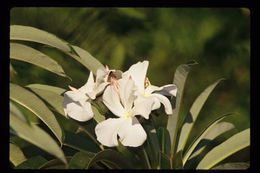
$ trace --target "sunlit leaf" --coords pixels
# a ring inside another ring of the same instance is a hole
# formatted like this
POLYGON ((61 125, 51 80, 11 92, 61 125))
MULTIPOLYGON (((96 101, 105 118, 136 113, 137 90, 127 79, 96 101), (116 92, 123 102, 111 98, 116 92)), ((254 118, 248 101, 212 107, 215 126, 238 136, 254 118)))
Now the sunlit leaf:
POLYGON ((85 169, 87 166, 92 157, 94 157, 95 154, 94 153, 78 152, 72 157, 72 158, 69 163, 69 167, 67 168, 72 169, 85 169))
POLYGON ((64 110, 62 106, 62 105, 64 98, 64 97, 54 92, 48 90, 35 88, 31 87, 30 89, 52 106, 57 112, 64 116, 65 116, 64 110))
POLYGON ((54 73, 63 77, 65 77, 69 78, 65 73, 60 65, 54 60, 48 56, 41 52, 35 49, 25 45, 16 43, 10 43, 10 58, 13 59, 30 63, 37 66, 54 73))
POLYGON ((69 46, 68 46, 66 42, 60 39, 54 35, 45 31, 32 27, 28 26, 18 25, 11 25, 10 28, 10 40, 15 40, 28 41, 40 43, 48 45, 52 47, 54 47, 65 52, 70 52, 71 50, 69 46))
POLYGON ((205 155, 198 165, 196 169, 209 169, 213 167, 215 165, 229 156, 242 149, 249 146, 250 144, 250 128, 248 128, 234 135, 222 143, 215 147, 205 155))
POLYGON ((16 102, 22 105, 31 111, 36 115, 48 126, 58 139, 60 142, 61 143, 62 143, 62 139, 63 133, 61 128, 58 122, 55 117, 55 116, 49 109, 36 95, 20 86, 12 83, 10 83, 10 98, 16 102))
POLYGON ((188 149, 184 155, 183 159, 183 163, 185 164, 187 160, 192 158, 199 154, 208 143, 215 138, 220 135, 234 128, 234 125, 230 123, 226 122, 219 122, 229 115, 231 115, 232 114, 228 114, 221 116, 221 117, 214 121, 199 135, 197 139, 195 139, 191 146, 188 149), (202 143, 199 147, 199 143, 204 140, 203 145, 202 143), (196 148, 200 148, 199 149, 195 151, 196 148), (191 155, 192 153, 192 157, 191 155))
POLYGON ((46 162, 48 161, 43 157, 41 156, 35 156, 31 158, 30 158, 27 160, 23 162, 19 165, 16 167, 14 168, 17 169, 40 169, 38 168, 46 162))
POLYGON ((25 86, 30 88, 33 89, 33 88, 40 89, 50 91, 55 93, 59 95, 60 95, 66 91, 65 89, 58 87, 49 85, 39 84, 28 84, 30 85, 25 86))
POLYGON ((96 75, 96 72, 98 68, 104 68, 103 64, 102 64, 88 52, 85 50, 77 46, 75 46, 71 45, 71 48, 78 54, 76 55, 70 53, 69 55, 86 67, 88 69, 93 72, 94 75, 96 75))
POLYGON ((96 74, 96 70, 99 68, 104 68, 104 66, 95 58, 91 55, 85 50, 79 47, 72 45, 71 45, 52 34, 42 30, 32 27, 28 26, 16 25, 11 25, 10 28, 10 40, 18 40, 34 42, 45 44, 52 47, 56 48, 73 58, 79 62, 88 69, 93 72, 94 76, 96 74))
POLYGON ((115 169, 127 169, 132 168, 130 164, 126 158, 120 153, 114 150, 108 149, 101 151, 96 154, 95 155, 91 160, 88 165, 87 168, 92 167, 90 166, 97 162, 104 161, 107 163, 108 163, 115 169))
POLYGON ((183 124, 179 134, 177 152, 184 149, 185 146, 190 133, 197 118, 199 113, 203 106, 206 101, 213 90, 217 85, 219 82, 223 80, 224 79, 220 79, 218 80, 206 88, 196 99, 193 103, 188 114, 187 115, 184 124, 183 124))
MULTIPOLYGON (((173 82, 177 87, 177 93, 175 105, 173 108, 173 114, 168 117, 168 121, 167 128, 169 132, 170 136, 171 150, 171 156, 173 156, 175 148, 177 133, 178 124, 179 118, 179 113, 182 100, 185 83, 190 70, 192 65, 198 64, 195 61, 190 63, 178 66, 174 75, 174 79, 173 82)), ((172 99, 172 102, 174 102, 174 99, 172 99)))
POLYGON ((62 161, 66 164, 66 162, 63 151, 61 149, 58 145, 53 139, 50 135, 40 128, 38 126, 31 124, 31 126, 24 122, 18 118, 11 114, 10 115, 10 126, 14 129, 18 136, 24 139, 40 148, 45 151, 53 155, 62 161))
POLYGON ((26 160, 28 159, 24 156, 24 155, 22 150, 16 145, 12 143, 9 143, 9 159, 12 163, 15 167, 16 166, 25 161, 26 160))

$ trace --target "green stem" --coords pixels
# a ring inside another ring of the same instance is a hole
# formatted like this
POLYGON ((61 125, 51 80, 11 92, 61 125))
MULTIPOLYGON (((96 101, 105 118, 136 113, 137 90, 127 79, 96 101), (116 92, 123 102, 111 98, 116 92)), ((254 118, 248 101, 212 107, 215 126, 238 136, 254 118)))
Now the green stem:
POLYGON ((149 159, 147 154, 143 146, 142 148, 143 154, 147 165, 148 169, 151 169, 151 167, 149 159))

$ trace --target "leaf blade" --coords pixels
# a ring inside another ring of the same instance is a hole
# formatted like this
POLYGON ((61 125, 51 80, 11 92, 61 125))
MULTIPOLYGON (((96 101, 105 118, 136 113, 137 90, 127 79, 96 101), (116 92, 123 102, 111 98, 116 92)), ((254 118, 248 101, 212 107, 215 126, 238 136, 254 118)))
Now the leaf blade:
POLYGON ((207 153, 203 159, 201 160, 196 169, 209 169, 224 159, 236 152, 250 145, 250 128, 248 128, 234 135, 222 143, 217 146, 207 153))
POLYGON ((187 116, 186 117, 184 124, 183 124, 179 134, 179 139, 177 148, 177 152, 184 149, 185 146, 190 133, 197 118, 199 113, 202 108, 208 97, 219 82, 223 80, 224 79, 220 79, 218 80, 206 88, 196 99, 193 103, 187 116))
POLYGON ((63 140, 63 132, 60 125, 59 124, 55 117, 55 116, 48 108, 36 95, 20 86, 12 83, 10 83, 10 98, 16 102, 22 105, 28 109, 36 115, 47 125, 57 138, 58 139, 61 144, 63 140))
POLYGON ((16 43, 10 43, 10 58, 13 59, 26 62, 37 66, 41 68, 56 74, 60 76, 65 77, 71 79, 71 78, 67 76, 60 65, 54 60, 48 56, 41 52, 35 49, 25 45, 16 43))
POLYGON ((35 145, 45 151, 53 155, 62 161, 66 164, 67 164, 65 157, 63 152, 58 145, 53 139, 53 138, 49 136, 50 135, 37 126, 32 124, 31 125, 31 126, 24 122, 18 118, 11 114, 10 115, 10 125, 16 132, 18 136, 35 145))

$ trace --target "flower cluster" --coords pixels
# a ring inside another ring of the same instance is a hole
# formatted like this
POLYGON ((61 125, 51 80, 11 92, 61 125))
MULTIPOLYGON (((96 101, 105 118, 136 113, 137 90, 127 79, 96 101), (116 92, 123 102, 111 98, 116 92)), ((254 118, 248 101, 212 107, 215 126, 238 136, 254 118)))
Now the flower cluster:
POLYGON ((96 125, 95 130, 98 141, 102 144, 110 147, 118 145, 118 136, 121 143, 125 146, 137 147, 143 144, 147 137, 146 133, 136 117, 134 116, 139 115, 147 119, 149 119, 150 112, 157 109, 163 104, 167 114, 172 114, 172 107, 170 102, 166 96, 176 96, 177 90, 176 86, 174 84, 170 84, 160 87, 152 85, 151 84, 146 76, 149 63, 148 61, 139 62, 133 65, 125 72, 117 70, 109 70, 108 67, 97 70, 96 82, 91 71, 87 82, 85 85, 78 89, 68 86, 71 90, 64 93, 64 99, 63 106, 65 115, 79 121, 87 121, 94 116, 91 106, 91 101, 97 99, 95 98, 102 95, 102 100, 106 107, 118 118, 109 118, 96 125))

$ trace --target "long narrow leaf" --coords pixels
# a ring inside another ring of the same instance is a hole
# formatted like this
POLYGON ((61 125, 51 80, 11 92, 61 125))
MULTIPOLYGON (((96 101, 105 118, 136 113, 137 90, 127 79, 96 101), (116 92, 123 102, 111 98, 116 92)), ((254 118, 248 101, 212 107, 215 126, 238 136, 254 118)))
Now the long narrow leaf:
POLYGON ((22 105, 31 111, 41 119, 50 129, 53 132, 60 142, 61 144, 62 142, 63 136, 63 132, 58 122, 55 117, 55 116, 49 109, 36 95, 20 86, 12 83, 10 83, 10 98, 14 101, 22 105))
POLYGON ((37 66, 54 73, 60 76, 69 78, 69 79, 71 78, 67 76, 60 65, 54 60, 48 56, 41 52, 28 46, 23 45, 23 44, 14 43, 10 43, 10 58, 13 59, 26 62, 37 66))
POLYGON ((85 169, 87 166, 89 162, 94 156, 95 155, 94 153, 78 152, 72 157, 72 158, 69 163, 69 167, 67 168, 72 169, 85 169))
POLYGON ((16 145, 12 143, 9 143, 9 160, 12 162, 14 166, 17 166, 18 165, 28 159, 24 156, 24 155, 22 150, 16 145))
POLYGON ((250 144, 250 128, 248 128, 234 135, 222 143, 217 146, 207 153, 203 159, 201 160, 196 169, 209 169, 213 167, 215 165, 229 156, 242 149, 249 146, 250 144))
POLYGON ((223 80, 224 79, 219 79, 204 90, 196 99, 193 103, 183 125, 179 134, 179 138, 178 143, 177 152, 184 149, 185 146, 190 133, 197 118, 199 113, 207 99, 213 90, 217 85, 219 82, 223 80))
POLYGON ((194 156, 200 153, 205 145, 218 136, 234 128, 234 125, 230 123, 226 122, 224 122, 218 123, 222 120, 232 114, 225 114, 216 120, 211 123, 198 137, 192 144, 184 155, 183 160, 184 165, 190 156, 191 159, 192 157, 193 156, 194 156), (199 147, 200 149, 200 151, 197 150, 195 155, 194 150, 202 140, 207 141, 206 144, 204 141, 203 146, 199 147), (192 154, 192 156, 190 155, 192 154), (192 153, 193 152, 193 154, 192 153))
POLYGON ((174 79, 173 82, 177 87, 178 91, 177 92, 175 107, 173 110, 173 114, 168 117, 168 121, 167 128, 169 132, 170 136, 170 144, 172 144, 171 147, 171 157, 173 157, 175 150, 175 144, 176 140, 177 132, 179 117, 179 113, 182 99, 185 83, 190 70, 192 65, 198 64, 196 62, 192 62, 192 63, 185 64, 178 66, 174 75, 174 79))
POLYGON ((15 167, 15 169, 39 169, 41 166, 42 165, 46 162, 48 161, 43 157, 41 156, 35 156, 33 157, 32 157, 18 165, 18 166, 15 167))
POLYGON ((54 35, 45 31, 32 27, 28 26, 16 25, 11 25, 10 30, 10 40, 18 40, 34 42, 45 44, 52 47, 56 48, 73 58, 79 62, 88 69, 93 72, 94 76, 96 74, 96 70, 99 68, 104 68, 104 66, 95 58, 91 55, 85 50, 76 46, 68 44, 68 43, 60 39, 54 35))
POLYGON ((65 52, 70 52, 71 50, 67 43, 64 41, 63 41, 54 35, 45 31, 32 27, 28 26, 18 25, 11 25, 10 28, 10 40, 15 40, 28 41, 40 43, 45 44, 49 46, 54 47, 65 52))
POLYGON ((24 139, 40 148, 45 151, 53 155, 62 161, 66 164, 67 164, 66 160, 65 159, 64 154, 60 147, 58 145, 53 139, 50 135, 37 126, 32 124, 31 125, 31 126, 21 120, 15 116, 11 114, 10 115, 10 126, 14 129, 18 136, 24 139))
POLYGON ((105 149, 107 150, 101 151, 94 156, 89 163, 87 167, 88 168, 89 168, 95 163, 100 161, 104 161, 108 163, 112 166, 117 169, 127 169, 131 168, 131 166, 127 159, 120 153, 114 150, 109 149, 105 149))

